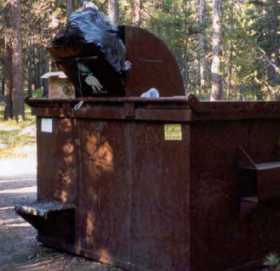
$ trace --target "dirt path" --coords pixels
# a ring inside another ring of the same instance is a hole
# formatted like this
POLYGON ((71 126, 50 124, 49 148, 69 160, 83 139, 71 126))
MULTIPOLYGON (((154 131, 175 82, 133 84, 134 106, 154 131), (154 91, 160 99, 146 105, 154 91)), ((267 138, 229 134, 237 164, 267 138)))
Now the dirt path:
MULTIPOLYGON (((36 237, 36 231, 15 213, 14 208, 15 204, 27 204, 36 200, 36 176, 32 174, 21 175, 21 180, 12 175, 3 177, 0 173, 0 271, 47 271, 87 271, 91 270, 98 271, 121 271, 117 269, 75 256, 46 247, 37 242, 36 237)), ((0 170, 3 169, 3 165, 0 160, 0 170)))

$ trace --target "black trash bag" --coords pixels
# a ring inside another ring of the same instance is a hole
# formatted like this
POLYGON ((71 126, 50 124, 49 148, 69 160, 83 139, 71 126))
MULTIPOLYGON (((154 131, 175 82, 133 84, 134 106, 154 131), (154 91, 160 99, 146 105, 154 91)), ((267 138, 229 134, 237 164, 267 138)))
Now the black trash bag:
POLYGON ((98 11, 98 8, 94 4, 90 3, 86 3, 83 8, 81 8, 71 14, 70 18, 65 30, 57 34, 54 38, 53 42, 53 46, 58 46, 71 44, 84 43, 93 43, 97 45, 105 55, 105 57, 107 60, 114 68, 117 72, 120 72, 127 69, 125 63, 125 57, 126 51, 124 43, 120 37, 118 27, 107 18, 103 13, 98 11))

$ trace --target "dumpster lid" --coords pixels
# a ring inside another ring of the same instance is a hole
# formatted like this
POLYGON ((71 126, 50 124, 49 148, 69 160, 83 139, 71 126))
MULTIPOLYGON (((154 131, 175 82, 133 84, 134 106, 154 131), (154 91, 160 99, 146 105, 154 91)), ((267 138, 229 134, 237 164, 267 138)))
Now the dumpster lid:
POLYGON ((183 80, 177 63, 174 57, 163 41, 148 31, 138 27, 123 25, 119 26, 120 34, 126 46, 126 60, 132 64, 132 68, 125 72, 117 73, 105 58, 103 53, 97 45, 93 43, 79 44, 72 44, 47 48, 48 51, 55 60, 60 70, 64 71, 71 83, 75 86, 76 92, 76 97, 139 97, 145 92, 152 88, 157 89, 161 97, 171 97, 177 95, 184 95, 185 93, 183 80), (92 86, 87 79, 89 75, 95 77, 102 89, 98 91, 93 91, 92 86))

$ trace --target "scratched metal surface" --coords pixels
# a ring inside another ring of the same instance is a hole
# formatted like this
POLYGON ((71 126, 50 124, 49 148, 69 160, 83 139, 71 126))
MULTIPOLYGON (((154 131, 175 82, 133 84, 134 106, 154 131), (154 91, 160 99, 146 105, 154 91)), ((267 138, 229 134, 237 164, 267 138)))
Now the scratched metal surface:
MULTIPOLYGON (((252 119, 199 122, 190 125, 190 181, 190 205, 191 213, 190 217, 191 231, 191 270, 203 270, 206 266, 208 270, 225 270, 242 266, 246 264, 260 264, 268 253, 272 251, 279 251, 278 244, 280 238, 279 227, 280 205, 279 198, 275 197, 271 200, 259 203, 249 212, 243 214, 241 207, 241 189, 244 182, 252 182, 251 188, 256 180, 243 174, 239 169, 238 147, 242 146, 256 163, 279 161, 278 145, 280 133, 280 118, 276 119, 252 119)), ((257 198, 261 195, 262 191, 254 188, 253 195, 257 198)), ((268 184, 273 184, 270 179, 266 179, 268 184)), ((272 174, 267 174, 265 178, 271 178, 272 174)))
MULTIPOLYGON (((74 114, 71 109, 76 101, 62 101, 63 107, 55 101, 42 100, 34 107, 40 116, 38 122, 38 198, 74 204, 76 208, 76 242, 73 251, 63 244, 61 247, 72 252, 131 270, 213 270, 224 270, 258 262, 270 251, 278 251, 280 204, 278 197, 260 203, 252 210, 243 216, 241 212, 241 187, 244 177, 239 169, 239 147, 245 149, 255 163, 279 161, 279 153, 280 119, 278 115, 277 104, 258 104, 258 109, 248 109, 249 103, 226 104, 219 102, 208 104, 199 103, 196 112, 191 109, 192 105, 183 98, 181 102, 167 101, 118 100, 98 101, 94 99, 85 106, 87 112, 74 114), (164 137, 164 124, 177 123, 182 124, 182 141, 167 141, 164 137), (62 108, 63 115, 53 118, 53 133, 41 133, 41 118, 45 115, 51 117, 50 109, 55 109, 62 108), (99 111, 101 107, 114 110, 102 119, 99 111), (175 122, 169 121, 168 116, 177 111, 181 112, 175 122), (135 105, 125 109, 125 101, 135 105), (238 104, 239 111, 235 112, 238 104)), ((46 244, 51 243, 51 238, 46 237, 42 239, 46 244)), ((273 174, 265 174, 270 178, 273 174)))
POLYGON ((77 128, 75 124, 75 120, 67 118, 52 118, 52 132, 44 132, 42 125, 42 121, 47 118, 38 118, 37 120, 37 143, 39 148, 37 153, 38 163, 38 193, 37 197, 39 201, 54 201, 58 203, 67 203, 72 204, 76 203, 77 199, 78 184, 77 181, 79 173, 79 169, 77 141, 77 128))
POLYGON ((163 270, 183 270, 187 268, 189 243, 188 238, 188 199, 187 162, 185 167, 180 167, 180 160, 184 160, 184 154, 188 147, 186 142, 170 142, 164 141, 163 125, 155 123, 151 124, 143 123, 135 124, 134 122, 122 123, 115 121, 101 121, 81 120, 80 122, 82 155, 80 164, 82 171, 80 187, 78 229, 79 235, 80 253, 86 256, 130 269, 163 270), (176 160, 170 160, 171 156, 176 156, 176 160))
POLYGON ((110 263, 116 261, 129 262, 129 237, 128 210, 130 194, 131 189, 129 185, 130 180, 126 177, 128 166, 127 151, 125 147, 124 123, 110 123, 99 121, 94 122, 79 120, 81 147, 81 159, 80 163, 81 169, 79 204, 79 216, 77 220, 77 227, 80 229, 77 236, 80 249, 80 253, 86 256, 110 263))

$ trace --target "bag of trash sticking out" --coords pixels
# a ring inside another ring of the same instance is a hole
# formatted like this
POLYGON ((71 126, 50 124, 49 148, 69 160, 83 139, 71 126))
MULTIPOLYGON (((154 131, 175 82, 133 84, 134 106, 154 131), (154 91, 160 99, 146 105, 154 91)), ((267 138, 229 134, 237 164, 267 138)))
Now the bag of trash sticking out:
POLYGON ((83 3, 83 7, 72 13, 66 26, 66 29, 56 35, 53 40, 53 46, 57 46, 81 43, 95 43, 103 52, 107 60, 114 68, 118 72, 127 70, 127 66, 125 62, 125 58, 126 50, 123 42, 119 35, 119 31, 118 27, 105 16, 105 14, 99 11, 97 6, 90 2, 84 1, 83 3))

